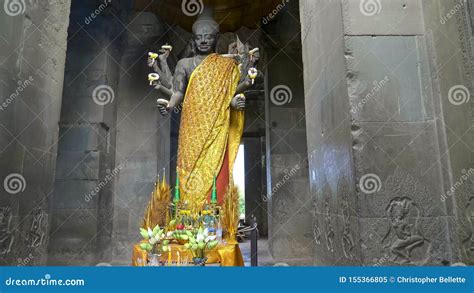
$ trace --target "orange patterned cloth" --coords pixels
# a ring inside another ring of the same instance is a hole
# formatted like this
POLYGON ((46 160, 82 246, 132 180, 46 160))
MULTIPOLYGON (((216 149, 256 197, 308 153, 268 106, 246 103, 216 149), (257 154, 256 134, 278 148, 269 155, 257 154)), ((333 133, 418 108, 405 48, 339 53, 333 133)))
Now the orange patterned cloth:
MULTIPOLYGON (((222 266, 244 266, 242 255, 238 244, 219 244, 216 249, 208 252, 207 258, 208 256, 207 264, 214 264, 218 263, 222 266)), ((184 245, 174 244, 170 244, 171 250, 170 254, 164 253, 161 258, 161 262, 168 263, 168 257, 171 256, 171 262, 178 263, 178 251, 179 253, 180 261, 183 262, 187 261, 192 262, 192 255, 190 251, 184 249, 184 245)), ((140 244, 136 244, 133 249, 132 260, 132 266, 143 266, 146 262, 147 256, 147 252, 140 248, 140 244)))
POLYGON ((243 111, 238 111, 231 109, 230 104, 240 80, 240 71, 237 63, 234 59, 221 56, 217 54, 211 54, 204 59, 191 75, 184 100, 179 133, 178 158, 177 164, 180 183, 180 189, 183 201, 188 202, 190 210, 197 211, 201 209, 212 187, 214 176, 218 175, 222 167, 227 149, 228 152, 228 168, 224 168, 229 174, 225 177, 232 178, 232 169, 238 149, 243 131, 244 117, 243 111))

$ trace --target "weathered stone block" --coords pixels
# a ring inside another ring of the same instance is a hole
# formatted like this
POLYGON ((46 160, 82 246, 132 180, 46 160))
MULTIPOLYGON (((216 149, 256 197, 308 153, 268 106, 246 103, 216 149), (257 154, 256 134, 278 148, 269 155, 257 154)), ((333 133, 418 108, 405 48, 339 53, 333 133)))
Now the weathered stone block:
POLYGON ((57 209, 53 211, 53 215, 51 223, 51 232, 50 237, 53 239, 65 238, 78 239, 91 239, 97 236, 98 227, 96 219, 97 217, 97 209, 57 209))
POLYGON ((56 174, 56 180, 67 179, 76 179, 99 180, 99 160, 100 152, 90 151, 92 152, 67 152, 63 151, 58 153, 58 159, 56 174))
POLYGON ((83 125, 65 125, 60 127, 59 140, 58 146, 60 151, 106 151, 107 141, 107 131, 99 124, 87 124, 83 125))
POLYGON ((346 59, 348 70, 347 80, 352 116, 358 121, 422 121, 434 117, 429 103, 424 101, 430 97, 429 77, 427 73, 426 52, 420 49, 423 40, 415 37, 379 37, 361 36, 359 37, 346 37, 346 59))
POLYGON ((390 123, 386 124, 372 123, 362 123, 360 129, 353 133, 355 142, 353 147, 356 167, 356 185, 358 183, 359 201, 365 203, 360 205, 360 217, 383 217, 389 201, 395 197, 410 197, 424 210, 426 216, 442 216, 447 214, 440 196, 444 191, 439 173, 439 164, 433 160, 433 154, 437 154, 437 147, 435 139, 435 129, 433 123, 390 123))
POLYGON ((384 0, 380 1, 358 0, 343 0, 342 3, 343 8, 345 33, 348 35, 420 35, 424 33, 424 26, 421 0, 406 1, 402 0, 384 0))
POLYGON ((99 194, 95 194, 95 190, 99 183, 99 181, 93 180, 89 181, 85 180, 58 180, 55 182, 53 207, 56 209, 74 209, 81 208, 92 209, 98 207, 98 202, 99 194))

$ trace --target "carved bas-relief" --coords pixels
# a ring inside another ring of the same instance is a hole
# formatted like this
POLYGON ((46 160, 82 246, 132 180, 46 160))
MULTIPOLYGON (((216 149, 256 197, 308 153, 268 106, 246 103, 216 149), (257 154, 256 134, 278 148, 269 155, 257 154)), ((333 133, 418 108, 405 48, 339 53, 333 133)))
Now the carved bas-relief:
POLYGON ((41 207, 37 207, 33 212, 33 218, 29 232, 27 238, 28 246, 32 248, 36 248, 40 246, 43 242, 45 234, 44 227, 44 222, 45 214, 41 207))
POLYGON ((0 254, 4 257, 8 255, 11 251, 11 249, 14 239, 11 229, 11 225, 12 217, 11 208, 7 206, 5 207, 0 207, 0 254))
POLYGON ((314 222, 313 230, 314 240, 317 245, 320 245, 321 243, 321 231, 319 221, 318 219, 315 219, 314 222))
POLYGON ((353 252, 354 246, 354 242, 351 231, 349 203, 347 195, 343 195, 342 206, 343 225, 342 246, 343 252, 345 257, 352 260, 354 257, 353 252))
POLYGON ((422 265, 427 263, 430 258, 430 254, 432 245, 431 240, 424 236, 422 229, 423 213, 418 202, 423 201, 423 207, 429 211, 437 206, 431 201, 432 197, 425 186, 408 173, 397 168, 392 175, 387 178, 383 185, 383 193, 389 200, 385 208, 386 218, 388 228, 381 238, 381 243, 384 250, 381 254, 391 256, 388 260, 397 264, 401 264, 422 265))
POLYGON ((340 178, 338 186, 338 194, 342 199, 341 203, 342 223, 343 227, 341 239, 342 243, 342 247, 343 253, 346 258, 351 260, 355 257, 353 253, 353 250, 355 246, 352 234, 350 219, 351 220, 349 197, 350 195, 348 185, 344 178, 340 178))
POLYGON ((276 209, 276 215, 279 217, 277 218, 283 219, 287 218, 289 214, 288 207, 288 202, 286 198, 281 198, 277 200, 276 209))
POLYGON ((468 235, 463 241, 463 246, 465 255, 470 259, 474 254, 474 196, 469 199, 465 209, 465 220, 467 221, 467 225, 466 230, 468 234, 468 235))
POLYGON ((322 235, 320 227, 320 223, 318 218, 317 207, 317 203, 315 200, 313 203, 313 235, 314 241, 316 245, 320 245, 321 243, 321 235, 322 235))
POLYGON ((333 227, 333 223, 332 216, 330 212, 330 208, 329 199, 325 199, 325 212, 326 232, 326 236, 325 234, 327 248, 329 251, 334 252, 334 245, 335 231, 333 227))
POLYGON ((420 210, 416 203, 408 197, 397 197, 392 199, 386 208, 387 216, 390 222, 388 231, 381 242, 384 243, 384 248, 388 248, 393 257, 392 261, 401 264, 413 264, 412 255, 414 249, 419 248, 421 249, 425 244, 430 242, 421 234, 419 230, 420 210))

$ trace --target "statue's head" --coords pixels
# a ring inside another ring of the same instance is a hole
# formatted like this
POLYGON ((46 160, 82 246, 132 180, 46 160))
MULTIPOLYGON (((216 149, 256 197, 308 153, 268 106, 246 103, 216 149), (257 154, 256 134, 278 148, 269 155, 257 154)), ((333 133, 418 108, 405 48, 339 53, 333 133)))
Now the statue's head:
POLYGON ((206 6, 203 12, 196 21, 193 25, 192 29, 193 31, 193 40, 196 51, 196 53, 202 55, 206 55, 215 52, 219 33, 219 25, 212 16, 212 10, 206 6))

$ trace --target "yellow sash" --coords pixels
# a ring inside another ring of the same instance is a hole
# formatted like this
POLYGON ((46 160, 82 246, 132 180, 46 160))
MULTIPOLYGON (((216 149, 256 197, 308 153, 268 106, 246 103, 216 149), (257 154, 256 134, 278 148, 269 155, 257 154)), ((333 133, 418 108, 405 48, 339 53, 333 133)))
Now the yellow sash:
MULTIPOLYGON (((217 176, 221 168, 227 146, 229 153, 229 169, 231 173, 243 131, 244 115, 243 111, 236 111, 230 108, 230 103, 235 93, 240 78, 240 74, 236 61, 230 58, 226 58, 216 54, 211 54, 195 69, 190 78, 184 100, 179 134, 178 157, 177 163, 182 199, 189 204, 191 209, 196 211, 201 209, 212 186, 214 176, 217 176)), ((230 173, 228 178, 233 178, 230 173)))

